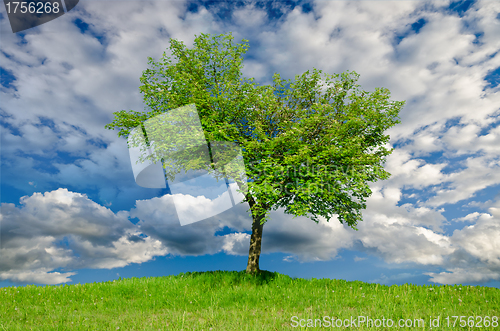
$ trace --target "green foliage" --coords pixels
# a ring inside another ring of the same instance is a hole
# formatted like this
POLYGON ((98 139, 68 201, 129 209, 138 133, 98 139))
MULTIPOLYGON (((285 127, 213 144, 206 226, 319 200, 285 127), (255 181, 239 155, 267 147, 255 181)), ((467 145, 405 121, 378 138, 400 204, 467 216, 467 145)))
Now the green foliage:
MULTIPOLYGON (((243 56, 248 48, 248 40, 243 40, 241 44, 233 44, 232 34, 213 36, 202 34, 196 37, 193 49, 188 49, 181 41, 170 39, 170 52, 175 61, 164 53, 159 62, 149 58, 150 68, 143 72, 140 89, 150 110, 144 113, 125 111, 116 112, 114 121, 105 127, 109 129, 120 128, 119 136, 128 136, 131 130, 148 119, 186 105, 194 104, 199 114, 206 142, 232 142, 241 148, 246 169, 244 174, 249 181, 245 201, 249 202, 254 216, 259 215, 263 224, 270 210, 283 207, 286 213, 309 217, 317 222, 321 216, 328 220, 335 216, 355 229, 358 221, 362 221, 361 210, 366 208, 365 200, 371 195, 369 183, 390 177, 383 168, 384 158, 393 151, 387 148, 389 138, 385 131, 399 122, 398 115, 405 102, 390 100, 390 91, 381 87, 370 93, 362 90, 356 83, 360 75, 354 72, 330 75, 316 69, 297 76, 294 81, 282 79, 278 73, 274 75, 272 85, 260 86, 241 76, 243 56)), ((215 170, 212 162, 204 162, 202 152, 177 157, 178 168, 215 170)), ((233 178, 241 187, 244 176, 233 178)), ((156 159, 165 161, 163 154, 156 159)))

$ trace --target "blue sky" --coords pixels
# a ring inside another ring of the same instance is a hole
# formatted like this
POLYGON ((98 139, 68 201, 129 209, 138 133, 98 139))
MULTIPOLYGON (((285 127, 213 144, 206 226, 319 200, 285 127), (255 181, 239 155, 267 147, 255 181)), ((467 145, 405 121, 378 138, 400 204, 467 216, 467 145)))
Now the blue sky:
POLYGON ((314 67, 331 74, 352 70, 360 74, 359 83, 365 91, 384 86, 391 91, 393 100, 407 100, 400 116, 402 121, 388 132, 394 149, 385 166, 393 177, 371 185, 373 193, 356 232, 334 219, 317 224, 303 217, 293 218, 278 209, 264 227, 260 268, 296 277, 356 280, 386 284, 468 284, 500 288, 500 38, 500 3, 495 1, 460 2, 394 1, 276 1, 232 3, 197 1, 80 1, 79 5, 60 18, 21 33, 12 34, 4 9, 0 12, 1 135, 0 287, 30 284, 83 283, 129 277, 160 276, 190 271, 246 269, 251 221, 245 205, 237 206, 211 219, 181 227, 173 211, 172 201, 164 190, 141 188, 134 181, 126 140, 103 126, 112 121, 115 110, 144 110, 139 78, 147 66, 147 56, 159 59, 174 37, 192 46, 195 34, 232 32, 236 40, 249 39, 250 48, 245 57, 243 73, 262 84, 270 83, 274 72, 288 79, 314 67))

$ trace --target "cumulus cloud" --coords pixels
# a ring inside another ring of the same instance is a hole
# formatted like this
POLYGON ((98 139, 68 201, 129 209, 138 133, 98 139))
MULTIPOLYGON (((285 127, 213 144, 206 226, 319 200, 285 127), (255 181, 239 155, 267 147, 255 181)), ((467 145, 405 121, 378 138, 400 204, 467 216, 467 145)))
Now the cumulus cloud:
POLYGON ((417 208, 407 205, 397 206, 398 197, 394 198, 394 189, 375 187, 374 195, 367 201, 368 207, 364 214, 365 220, 358 225, 359 230, 355 238, 360 240, 367 252, 377 256, 390 263, 414 263, 418 265, 429 265, 440 266, 448 271, 437 273, 424 273, 432 277, 428 280, 442 284, 450 284, 470 282, 486 282, 490 280, 500 279, 500 248, 498 244, 500 208, 497 201, 495 207, 490 207, 487 213, 474 212, 456 220, 468 221, 474 224, 455 230, 451 236, 443 233, 440 228, 447 219, 440 213, 444 210, 435 210, 424 207, 417 208), (389 194, 385 194, 385 190, 389 190, 389 194))
MULTIPOLYGON (((163 197, 137 201, 136 206, 130 213, 131 217, 136 217, 141 220, 138 224, 141 231, 151 237, 159 240, 167 247, 170 254, 177 255, 196 255, 213 254, 222 250, 231 255, 248 255, 252 220, 248 210, 248 204, 240 204, 218 215, 202 221, 184 226, 180 226, 175 214, 175 207, 171 196, 167 195, 163 197), (235 232, 224 235, 217 235, 217 232, 227 227, 235 232)), ((352 233, 336 220, 327 221, 323 220, 318 224, 304 217, 294 218, 280 210, 271 212, 269 221, 265 224, 262 245, 262 253, 282 252, 295 254, 301 261, 320 260, 329 260, 336 257, 338 250, 352 245, 352 233)), ((199 205, 194 207, 205 211, 207 206, 199 205)))
POLYGON ((365 220, 358 225, 359 231, 355 236, 368 251, 382 258, 389 263, 398 263, 409 262, 426 265, 438 265, 443 262, 444 257, 452 253, 455 249, 450 243, 449 237, 438 233, 442 231, 441 227, 446 219, 438 211, 423 207, 416 207, 408 204, 397 206, 401 196, 400 191, 394 188, 373 186, 373 196, 367 200, 367 210, 363 214, 365 220))
MULTIPOLYGON (((248 255, 251 220, 247 205, 242 204, 210 219, 181 227, 177 219, 172 197, 167 195, 163 197, 137 201, 136 206, 129 212, 114 213, 90 200, 84 195, 60 189, 43 194, 39 193, 22 199, 20 209, 12 204, 3 204, 1 213, 2 239, 0 278, 16 281, 39 282, 52 284, 70 280, 75 270, 82 268, 111 268, 149 261, 155 256, 170 254, 174 256, 215 254, 221 251, 231 255, 248 255), (221 235, 216 233, 227 227, 238 232, 221 235), (137 217, 141 221, 136 225, 130 223, 128 217, 137 217), (59 268, 69 271, 64 273, 52 272, 59 268)), ((396 206, 400 196, 397 190, 384 189, 375 192, 357 232, 333 219, 328 222, 323 219, 317 224, 304 217, 295 218, 278 210, 271 213, 270 221, 264 226, 263 254, 275 252, 287 253, 301 261, 324 261, 336 258, 340 249, 350 249, 359 241, 367 253, 377 255, 390 263, 413 263, 423 265, 439 265, 447 268, 451 272, 438 275, 430 274, 431 280, 442 283, 450 282, 459 276, 465 279, 465 268, 459 266, 465 259, 457 257, 466 254, 470 262, 465 266, 478 265, 470 274, 468 280, 475 281, 474 272, 495 276, 499 266, 500 256, 495 239, 499 234, 496 224, 500 208, 492 207, 489 214, 466 216, 467 221, 477 219, 474 225, 455 231, 452 237, 437 233, 444 218, 440 213, 424 207, 396 206), (377 199, 385 199, 385 204, 377 203, 377 199)))
POLYGON ((355 237, 353 233, 354 231, 343 225, 335 218, 328 221, 322 218, 317 224, 311 220, 305 217, 295 217, 284 213, 282 209, 278 209, 277 211, 271 212, 270 221, 265 226, 263 232, 262 248, 264 253, 271 252, 277 252, 290 253, 296 256, 299 261, 324 261, 336 258, 339 251, 344 248, 351 248, 355 237))
MULTIPOLYGON (((97 187, 102 202, 129 198, 134 190, 127 150, 123 138, 118 138, 115 132, 104 129, 104 125, 111 122, 115 111, 132 109, 138 111, 145 109, 139 89, 139 78, 147 66, 148 55, 158 59, 166 49, 170 37, 177 38, 191 45, 195 35, 204 29, 214 18, 207 10, 185 14, 186 2, 158 2, 148 3, 126 2, 117 7, 105 2, 87 2, 81 4, 61 19, 42 25, 33 31, 27 31, 22 43, 17 34, 6 34, 2 36, 2 52, 0 56, 1 67, 14 76, 10 89, 2 88, 0 92, 2 103, 2 161, 4 165, 4 183, 28 194, 35 192, 28 183, 36 179, 39 189, 55 189, 53 184, 81 189, 97 187), (86 27, 86 31, 82 33, 76 25, 75 21, 86 27)), ((8 20, 1 20, 2 28, 8 29, 8 20)))
POLYGON ((464 161, 465 165, 465 169, 448 175, 449 186, 436 189, 436 195, 428 200, 426 203, 431 206, 439 206, 445 204, 453 204, 459 201, 467 199, 474 196, 478 192, 490 186, 496 185, 500 183, 500 160, 483 157, 469 157, 464 161))
POLYGON ((492 266, 496 266, 498 272, 500 269, 500 243, 498 239, 500 235, 499 208, 490 208, 489 210, 490 214, 486 213, 482 214, 476 221, 474 225, 470 225, 460 230, 455 230, 452 237, 452 240, 455 244, 459 244, 464 250, 475 258, 492 266))
POLYGON ((83 268, 109 268, 120 267, 133 263, 141 263, 150 260, 157 255, 165 255, 168 250, 157 240, 142 235, 128 219, 128 212, 124 211, 116 213, 88 199, 85 195, 68 191, 62 188, 51 192, 37 193, 22 198, 20 207, 7 203, 2 203, 1 218, 0 278, 16 281, 39 282, 53 284, 68 280, 75 272, 52 272, 60 267, 70 271, 83 268))

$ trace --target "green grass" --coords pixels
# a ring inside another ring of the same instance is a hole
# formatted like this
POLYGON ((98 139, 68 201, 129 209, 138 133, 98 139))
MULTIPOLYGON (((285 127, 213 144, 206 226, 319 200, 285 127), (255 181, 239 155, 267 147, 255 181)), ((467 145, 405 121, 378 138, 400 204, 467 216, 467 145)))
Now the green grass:
POLYGON ((0 288, 0 330, 212 330, 259 330, 320 329, 383 330, 397 329, 398 319, 423 319, 426 327, 405 327, 406 330, 429 330, 429 318, 440 318, 440 327, 436 330, 500 330, 500 289, 475 286, 417 286, 413 285, 391 286, 326 279, 296 279, 277 273, 263 272, 256 276, 249 276, 242 272, 215 271, 211 272, 181 274, 176 276, 122 279, 110 282, 57 286, 33 286, 0 288), (324 316, 335 324, 335 319, 358 319, 358 316, 366 316, 374 320, 390 319, 394 321, 393 328, 369 326, 357 323, 357 327, 320 327, 316 320, 317 327, 291 327, 303 320, 301 325, 307 325, 307 319, 320 319, 324 322, 324 316), (474 327, 459 327, 460 319, 452 328, 453 316, 474 317, 474 327), (490 327, 477 327, 480 319, 489 316, 490 327), (495 315, 497 325, 491 324, 495 315), (448 315, 450 327, 446 327, 448 315))

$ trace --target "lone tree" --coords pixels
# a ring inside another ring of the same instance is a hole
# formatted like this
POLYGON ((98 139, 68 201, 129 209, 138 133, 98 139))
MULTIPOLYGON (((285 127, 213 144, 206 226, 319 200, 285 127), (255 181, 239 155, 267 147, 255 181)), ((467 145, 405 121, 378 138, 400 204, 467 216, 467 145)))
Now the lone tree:
MULTIPOLYGON (((114 121, 105 127, 109 129, 119 128, 119 136, 129 136, 131 130, 153 117, 185 105, 195 104, 207 142, 224 141, 237 144, 241 149, 248 181, 244 202, 248 202, 253 220, 247 269, 247 273, 259 272, 259 261, 263 228, 271 210, 283 208, 286 213, 296 216, 307 216, 317 223, 320 216, 328 221, 334 217, 356 230, 357 221, 362 221, 361 209, 366 208, 366 199, 372 193, 367 183, 389 178, 390 174, 383 169, 384 158, 393 151, 386 146, 390 137, 383 132, 399 122, 398 115, 405 101, 391 101, 389 89, 377 88, 371 93, 361 90, 356 83, 359 75, 353 71, 329 76, 316 69, 295 77, 294 81, 281 79, 280 74, 274 74, 272 85, 261 86, 241 76, 243 56, 248 48, 248 40, 242 40, 242 44, 234 44, 230 33, 216 36, 202 34, 196 37, 193 48, 189 49, 180 41, 171 38, 169 47, 174 61, 164 53, 160 62, 148 57, 150 68, 143 72, 140 89, 149 108, 149 112, 125 111, 114 112, 114 121)), ((203 165, 190 163, 193 169, 203 165)), ((207 164, 205 168, 213 170, 213 164, 207 164)))

